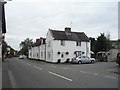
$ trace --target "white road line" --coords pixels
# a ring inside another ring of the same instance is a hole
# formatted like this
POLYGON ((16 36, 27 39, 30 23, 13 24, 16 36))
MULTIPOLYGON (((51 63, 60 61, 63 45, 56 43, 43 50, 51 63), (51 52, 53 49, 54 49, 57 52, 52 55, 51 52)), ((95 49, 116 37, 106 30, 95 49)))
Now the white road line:
POLYGON ((116 77, 106 76, 102 76, 105 77, 113 79, 116 79, 116 77))
POLYGON ((27 63, 26 64, 30 66, 32 64, 27 63))
POLYGON ((12 71, 9 70, 8 72, 9 80, 10 78, 11 88, 17 88, 17 86, 15 80, 13 76, 12 71))
POLYGON ((98 74, 97 73, 93 73, 93 75, 97 76, 98 74))
POLYGON ((59 75, 50 71, 48 71, 49 73, 62 78, 69 81, 72 81, 72 79, 70 79, 61 75, 59 75))
POLYGON ((41 70, 42 70, 42 68, 34 66, 33 67, 38 69, 41 70))
POLYGON ((62 68, 65 69, 69 69, 67 68, 62 68))
POLYGON ((87 73, 89 72, 81 71, 79 72, 83 73, 87 73))

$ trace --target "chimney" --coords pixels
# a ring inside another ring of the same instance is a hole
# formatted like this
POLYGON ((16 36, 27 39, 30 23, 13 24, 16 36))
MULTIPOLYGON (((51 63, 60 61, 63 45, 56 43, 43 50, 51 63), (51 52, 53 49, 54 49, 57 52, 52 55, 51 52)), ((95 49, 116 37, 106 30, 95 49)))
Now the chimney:
POLYGON ((40 41, 40 39, 36 39, 36 43, 40 41))
POLYGON ((71 35, 71 28, 69 27, 65 27, 65 32, 67 35, 71 35))

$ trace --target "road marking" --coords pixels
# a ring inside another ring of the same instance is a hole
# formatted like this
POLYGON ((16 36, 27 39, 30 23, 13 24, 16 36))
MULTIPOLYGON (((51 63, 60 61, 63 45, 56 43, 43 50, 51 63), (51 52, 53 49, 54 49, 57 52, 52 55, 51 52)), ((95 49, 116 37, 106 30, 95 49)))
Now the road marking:
POLYGON ((89 72, 81 71, 79 72, 83 73, 87 73, 89 72))
POLYGON ((72 79, 70 79, 61 75, 54 73, 50 71, 48 71, 49 73, 62 78, 69 81, 72 81, 72 79))
POLYGON ((98 74, 97 73, 93 73, 93 75, 97 76, 98 74))
POLYGON ((15 82, 15 80, 13 76, 12 71, 10 71, 9 69, 8 74, 10 80, 11 88, 17 88, 17 86, 15 82))
POLYGON ((32 64, 27 63, 26 64, 30 66, 32 64))
POLYGON ((69 69, 67 68, 62 68, 65 69, 69 69))
POLYGON ((41 70, 42 70, 42 68, 34 66, 33 67, 38 69, 41 70))
POLYGON ((116 79, 116 77, 106 76, 102 76, 105 77, 113 79, 116 79))

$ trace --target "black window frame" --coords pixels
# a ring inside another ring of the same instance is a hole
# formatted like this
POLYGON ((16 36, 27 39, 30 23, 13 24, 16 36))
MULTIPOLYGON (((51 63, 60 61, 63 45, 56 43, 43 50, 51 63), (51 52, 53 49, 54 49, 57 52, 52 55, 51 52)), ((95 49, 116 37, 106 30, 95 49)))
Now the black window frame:
POLYGON ((81 46, 81 41, 76 41, 76 46, 81 46))

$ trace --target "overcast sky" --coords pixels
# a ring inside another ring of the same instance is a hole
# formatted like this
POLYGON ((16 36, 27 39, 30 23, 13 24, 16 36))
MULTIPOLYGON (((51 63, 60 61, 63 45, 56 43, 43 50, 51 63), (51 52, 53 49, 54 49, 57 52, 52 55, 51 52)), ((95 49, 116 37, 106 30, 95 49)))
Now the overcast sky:
POLYGON ((110 34, 111 36, 110 38, 113 40, 117 40, 118 38, 118 4, 117 0, 103 0, 105 1, 99 0, 84 0, 84 3, 83 0, 11 0, 13 1, 7 3, 6 6, 6 18, 7 28, 6 39, 5 39, 9 45, 13 47, 14 49, 19 50, 19 46, 20 42, 27 38, 30 38, 34 40, 37 38, 42 37, 46 37, 47 32, 49 28, 57 30, 64 30, 65 27, 72 27, 72 31, 77 32, 85 32, 88 37, 93 37, 97 38, 100 34, 101 33, 110 34), (71 23, 72 21, 72 25, 71 23))

